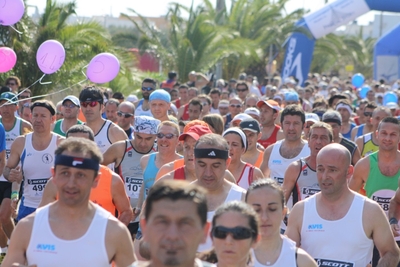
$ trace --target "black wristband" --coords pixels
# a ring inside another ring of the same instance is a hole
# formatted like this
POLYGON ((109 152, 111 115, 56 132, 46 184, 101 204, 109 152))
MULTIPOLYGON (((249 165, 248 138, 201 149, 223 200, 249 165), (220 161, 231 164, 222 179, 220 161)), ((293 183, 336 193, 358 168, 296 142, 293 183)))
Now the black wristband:
POLYGON ((398 224, 398 220, 395 218, 393 217, 389 219, 389 221, 390 225, 394 224, 398 224))

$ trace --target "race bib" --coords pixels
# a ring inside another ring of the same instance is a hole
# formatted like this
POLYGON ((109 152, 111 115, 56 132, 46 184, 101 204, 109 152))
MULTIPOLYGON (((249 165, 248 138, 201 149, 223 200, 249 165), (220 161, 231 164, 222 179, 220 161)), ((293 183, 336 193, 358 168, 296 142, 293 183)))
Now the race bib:
POLYGON ((278 177, 274 177, 274 180, 280 185, 282 185, 284 180, 284 178, 278 177))
POLYGON ((48 181, 48 178, 44 178, 40 179, 27 179, 28 187, 28 191, 30 196, 36 198, 40 197, 40 199, 43 195, 43 191, 48 181))
POLYGON ((321 191, 320 190, 320 189, 315 188, 303 187, 302 189, 301 187, 302 199, 303 199, 307 198, 321 191))
POLYGON ((317 265, 320 267, 354 267, 355 265, 354 263, 348 262, 339 261, 326 259, 320 259, 316 258, 317 265))
POLYGON ((138 199, 140 190, 143 183, 143 179, 130 177, 125 177, 125 186, 128 197, 129 197, 132 199, 138 199))

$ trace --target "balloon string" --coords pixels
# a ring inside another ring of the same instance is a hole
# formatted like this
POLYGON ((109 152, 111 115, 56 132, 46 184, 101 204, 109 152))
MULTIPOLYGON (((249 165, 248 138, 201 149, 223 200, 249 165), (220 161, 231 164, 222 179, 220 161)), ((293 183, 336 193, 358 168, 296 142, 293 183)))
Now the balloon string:
POLYGON ((15 96, 17 97, 33 86, 37 83, 40 82, 41 82, 41 81, 45 76, 47 74, 44 74, 44 75, 32 84, 24 89, 15 96))
POLYGON ((11 25, 8 27, 10 27, 16 31, 17 33, 22 34, 24 33, 19 31, 11 25))
MULTIPOLYGON (((57 94, 72 88, 73 87, 87 81, 87 78, 83 80, 78 82, 77 83, 70 86, 66 88, 60 90, 56 92, 31 97, 15 101, 7 100, 7 102, 0 106, 1 107, 9 103, 14 104, 16 104, 22 101, 30 100, 38 98, 40 98, 52 95, 57 94)), ((30 86, 31 87, 32 86, 40 80, 40 79, 30 86)), ((17 96, 23 92, 22 90, 17 96)), ((45 75, 44 75, 40 78, 42 79, 45 75)), ((29 87, 27 88, 23 89, 25 90, 29 88, 29 87)))
POLYGON ((51 84, 52 82, 51 81, 47 82, 42 82, 42 80, 45 76, 47 74, 45 74, 39 79, 39 83, 42 85, 51 84))

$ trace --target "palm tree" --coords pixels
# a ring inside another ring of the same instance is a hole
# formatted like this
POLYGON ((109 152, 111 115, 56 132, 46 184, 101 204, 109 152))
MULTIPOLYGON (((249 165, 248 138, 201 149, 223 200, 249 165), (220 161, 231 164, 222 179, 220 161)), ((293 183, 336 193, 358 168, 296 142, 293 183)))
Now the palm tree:
MULTIPOLYGON (((82 22, 72 25, 67 23, 67 19, 75 14, 76 2, 74 1, 64 4, 60 4, 52 0, 47 0, 44 13, 37 24, 33 23, 27 16, 16 26, 24 29, 24 35, 18 36, 11 31, 8 37, 4 37, 8 41, 6 44, 14 49, 17 54, 18 59, 17 64, 12 73, 7 73, 7 76, 12 74, 20 77, 22 84, 26 86, 33 84, 39 78, 43 75, 36 63, 36 52, 41 44, 45 41, 51 39, 58 40, 64 47, 66 51, 66 58, 64 63, 60 70, 44 79, 53 81, 50 85, 35 84, 31 89, 35 95, 43 94, 53 89, 58 89, 65 88, 85 78, 82 72, 83 69, 97 53, 108 52, 115 54, 120 59, 129 60, 125 53, 112 45, 111 37, 103 27, 95 22, 82 22)), ((118 79, 131 80, 123 70, 118 79)))

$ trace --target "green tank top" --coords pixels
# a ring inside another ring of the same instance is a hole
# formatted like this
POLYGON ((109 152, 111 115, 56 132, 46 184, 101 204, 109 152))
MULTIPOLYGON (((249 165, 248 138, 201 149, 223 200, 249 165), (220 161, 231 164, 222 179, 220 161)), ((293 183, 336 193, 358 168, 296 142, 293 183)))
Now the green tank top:
POLYGON ((370 162, 370 170, 369 175, 364 187, 367 197, 377 202, 382 208, 387 215, 388 212, 390 200, 395 194, 398 187, 398 181, 400 174, 400 169, 396 174, 392 176, 386 176, 381 173, 379 169, 378 162, 378 152, 374 152, 369 156, 370 162))
MULTIPOLYGON (((61 119, 57 121, 56 122, 54 125, 53 132, 60 135, 64 137, 66 137, 66 133, 64 132, 63 131, 61 127, 62 125, 63 119, 61 119)), ((79 120, 77 120, 77 124, 83 124, 83 122, 79 120)))
POLYGON ((363 136, 363 141, 364 145, 361 154, 362 157, 365 157, 369 155, 374 152, 378 151, 379 150, 379 146, 374 143, 373 142, 372 137, 372 133, 370 133, 363 136))

